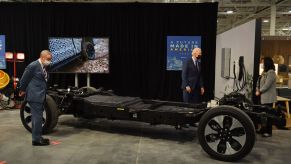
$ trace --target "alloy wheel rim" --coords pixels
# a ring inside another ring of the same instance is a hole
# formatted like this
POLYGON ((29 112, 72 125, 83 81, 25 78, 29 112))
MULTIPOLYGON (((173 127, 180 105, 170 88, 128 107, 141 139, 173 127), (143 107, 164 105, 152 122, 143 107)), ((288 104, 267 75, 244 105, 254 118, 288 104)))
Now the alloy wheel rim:
POLYGON ((246 142, 246 131, 241 122, 237 119, 231 116, 227 115, 218 115, 213 118, 209 121, 208 121, 206 125, 204 134, 205 140, 208 146, 214 151, 219 154, 226 155, 232 155, 238 153, 244 146, 246 142))

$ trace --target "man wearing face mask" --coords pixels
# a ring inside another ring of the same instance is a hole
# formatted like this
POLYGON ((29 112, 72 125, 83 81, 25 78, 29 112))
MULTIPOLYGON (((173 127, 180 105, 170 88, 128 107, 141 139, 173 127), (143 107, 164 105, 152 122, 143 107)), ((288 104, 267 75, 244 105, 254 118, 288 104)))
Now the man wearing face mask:
POLYGON ((25 94, 25 99, 27 103, 31 110, 32 118, 32 146, 42 146, 49 145, 49 139, 42 138, 42 129, 44 105, 46 95, 48 76, 47 67, 51 64, 52 54, 47 50, 43 50, 40 54, 40 58, 34 61, 27 66, 24 72, 20 81, 20 85, 19 90, 20 88, 19 96, 24 96, 25 94))
POLYGON ((202 54, 201 53, 201 49, 199 48, 194 48, 192 52, 192 58, 183 63, 182 76, 182 83, 183 97, 183 101, 187 103, 199 103, 200 101, 200 95, 202 95, 204 94, 204 90, 203 81, 201 74, 201 61, 200 59, 202 54))

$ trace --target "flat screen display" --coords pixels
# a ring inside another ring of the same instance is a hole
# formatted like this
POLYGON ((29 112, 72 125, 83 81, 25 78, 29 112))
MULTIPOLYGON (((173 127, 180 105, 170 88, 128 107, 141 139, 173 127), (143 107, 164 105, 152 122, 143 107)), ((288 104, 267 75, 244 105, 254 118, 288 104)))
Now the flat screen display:
POLYGON ((55 72, 60 73, 109 73, 109 38, 89 37, 50 37, 49 40, 49 49, 52 54, 52 63, 49 69, 51 73, 55 72))
POLYGON ((171 70, 175 71, 182 70, 182 66, 184 61, 192 57, 192 50, 195 48, 201 48, 201 36, 167 36, 167 70, 171 70))
POLYGON ((6 53, 5 46, 5 35, 0 35, 0 69, 6 69, 6 64, 5 51, 6 53))

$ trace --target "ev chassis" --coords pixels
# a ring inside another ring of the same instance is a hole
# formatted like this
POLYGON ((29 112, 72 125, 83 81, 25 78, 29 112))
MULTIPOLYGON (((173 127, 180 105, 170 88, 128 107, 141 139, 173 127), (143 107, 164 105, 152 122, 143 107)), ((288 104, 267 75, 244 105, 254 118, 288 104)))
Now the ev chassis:
MULTIPOLYGON (((53 87, 48 90, 44 106, 43 123, 43 134, 51 133, 57 124, 59 116, 65 114, 71 114, 77 117, 85 118, 89 119, 94 118, 105 118, 113 120, 128 120, 149 123, 153 125, 162 124, 171 125, 179 129, 186 126, 194 126, 199 122, 197 133, 200 144, 204 151, 214 158, 223 161, 235 161, 244 157, 249 154, 254 146, 256 138, 256 134, 254 124, 259 120, 272 119, 274 124, 280 124, 284 126, 286 122, 285 117, 274 113, 268 107, 260 105, 253 105, 241 94, 235 93, 225 96, 219 101, 219 106, 215 107, 209 107, 205 104, 190 104, 178 102, 151 100, 142 99, 137 97, 127 97, 114 95, 112 91, 106 91, 102 89, 96 89, 91 87, 60 89, 53 87)), ((32 127, 31 115, 30 108, 24 100, 20 112, 21 120, 25 128, 30 132, 32 127)))

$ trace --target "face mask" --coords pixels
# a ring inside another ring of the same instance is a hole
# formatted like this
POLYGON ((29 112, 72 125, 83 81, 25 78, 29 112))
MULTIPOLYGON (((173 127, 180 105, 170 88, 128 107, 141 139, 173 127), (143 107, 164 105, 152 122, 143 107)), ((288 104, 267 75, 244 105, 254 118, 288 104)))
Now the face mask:
POLYGON ((51 61, 45 60, 43 64, 45 66, 49 66, 51 63, 51 61))

